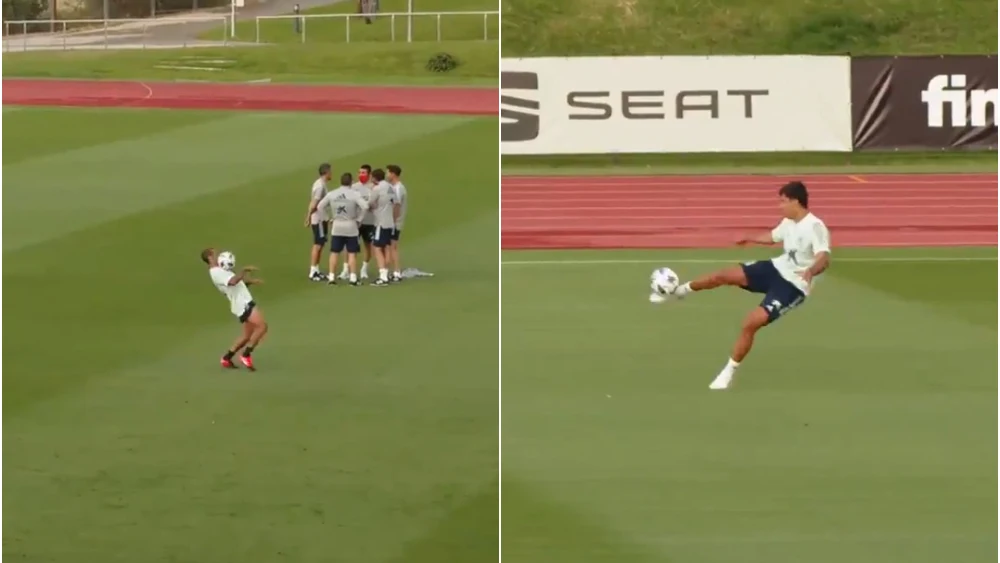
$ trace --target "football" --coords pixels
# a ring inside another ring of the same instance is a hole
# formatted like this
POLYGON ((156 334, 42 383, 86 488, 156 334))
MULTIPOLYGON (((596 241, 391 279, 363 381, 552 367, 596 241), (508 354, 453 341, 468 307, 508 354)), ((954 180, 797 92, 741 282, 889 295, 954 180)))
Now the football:
POLYGON ((653 271, 651 275, 651 288, 655 294, 662 296, 670 295, 678 287, 679 281, 679 277, 671 268, 662 267, 653 271))
POLYGON ((220 267, 226 270, 232 270, 235 266, 236 260, 234 254, 228 251, 222 251, 218 256, 218 263, 220 267))

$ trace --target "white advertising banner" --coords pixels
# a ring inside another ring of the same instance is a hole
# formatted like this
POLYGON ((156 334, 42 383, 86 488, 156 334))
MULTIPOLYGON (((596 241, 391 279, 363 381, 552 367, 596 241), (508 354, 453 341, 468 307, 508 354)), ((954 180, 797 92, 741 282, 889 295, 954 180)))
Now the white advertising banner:
POLYGON ((802 56, 674 56, 670 57, 597 57, 501 59, 501 153, 511 155, 638 153, 822 151, 852 151, 850 73, 850 57, 802 56))

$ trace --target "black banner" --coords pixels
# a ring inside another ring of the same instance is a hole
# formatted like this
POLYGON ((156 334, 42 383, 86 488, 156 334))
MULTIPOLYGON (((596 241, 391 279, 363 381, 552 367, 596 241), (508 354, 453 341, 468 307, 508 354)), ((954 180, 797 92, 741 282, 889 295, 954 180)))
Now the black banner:
POLYGON ((851 80, 853 140, 855 149, 943 149, 954 148, 997 149, 996 115, 998 74, 996 55, 976 56, 912 56, 890 57, 851 57, 851 80))

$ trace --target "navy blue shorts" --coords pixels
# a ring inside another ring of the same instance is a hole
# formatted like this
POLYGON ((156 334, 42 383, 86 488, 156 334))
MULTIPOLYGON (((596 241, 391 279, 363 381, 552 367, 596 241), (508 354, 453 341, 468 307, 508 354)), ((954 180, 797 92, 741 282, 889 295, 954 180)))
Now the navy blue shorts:
POLYGON ((768 323, 773 322, 789 311, 802 304, 806 298, 803 292, 790 282, 783 278, 770 260, 764 260, 740 265, 747 279, 747 285, 742 288, 752 293, 765 294, 760 306, 766 310, 768 315, 768 323))
POLYGON ((373 239, 373 243, 375 247, 382 248, 388 247, 391 243, 394 230, 395 229, 389 228, 376 227, 373 239))
POLYGON ((401 229, 393 229, 393 230, 391 238, 394 242, 399 240, 401 235, 401 229))
POLYGON ((359 226, 359 234, 362 240, 367 243, 371 243, 373 241, 375 234, 375 226, 363 224, 359 226))
POLYGON ((358 253, 360 249, 360 244, 357 236, 337 236, 335 235, 330 237, 330 248, 332 253, 339 253, 345 250, 349 253, 358 253))
POLYGON ((324 245, 327 240, 329 232, 329 222, 321 222, 311 225, 314 245, 324 245))

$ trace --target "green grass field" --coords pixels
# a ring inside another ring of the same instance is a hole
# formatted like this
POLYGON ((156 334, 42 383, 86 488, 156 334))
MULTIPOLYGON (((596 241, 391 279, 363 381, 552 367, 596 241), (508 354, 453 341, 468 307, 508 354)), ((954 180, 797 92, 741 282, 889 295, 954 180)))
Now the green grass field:
MULTIPOLYGON (((261 19, 258 27, 257 20, 244 20, 237 23, 237 38, 244 41, 258 41, 264 43, 317 43, 396 42, 407 41, 407 18, 383 16, 366 25, 362 17, 351 18, 349 24, 346 18, 339 18, 305 17, 304 33, 296 33, 292 19, 261 19)), ((467 41, 484 40, 499 41, 499 19, 497 15, 489 15, 484 23, 484 15, 450 15, 441 17, 440 30, 440 39, 446 41, 467 41)), ((498 11, 498 2, 487 0, 420 0, 415 3, 415 12, 459 12, 498 11)), ((412 22, 412 39, 416 42, 432 42, 438 40, 437 17, 415 16, 412 22)), ((357 14, 357 2, 341 2, 303 11, 305 16, 317 16, 325 14, 357 14)), ((407 12, 407 0, 381 0, 380 13, 386 14, 407 12)), ((211 40, 219 37, 219 30, 204 33, 201 38, 211 40)))
POLYGON ((672 0, 503 0, 502 5, 503 56, 519 56, 743 54, 888 54, 997 53, 997 4, 980 0, 835 0, 715 0, 699 2, 672 0))
POLYGON ((439 563, 443 561, 495 561, 497 550, 497 274, 496 120, 438 116, 13 108, 4 106, 5 121, 4 176, 3 279, 7 296, 4 395, 4 559, 30 562, 91 563, 275 561, 439 563), (401 163, 412 200, 403 250, 405 263, 438 274, 388 289, 331 287, 306 281, 310 234, 301 224, 316 166, 323 160, 350 172, 362 164, 401 163), (266 283, 252 291, 272 329, 256 355, 258 373, 220 371, 218 359, 240 330, 223 296, 213 287, 197 254, 208 244, 234 251, 241 264, 257 264, 266 283))
POLYGON ((498 42, 453 41, 438 43, 391 44, 387 43, 355 43, 348 45, 317 44, 300 45, 294 44, 241 48, 162 49, 105 51, 35 52, 3 54, 3 77, 36 77, 103 79, 200 80, 236 82, 267 79, 274 82, 347 84, 494 85, 498 82, 498 42), (428 59, 438 52, 449 52, 459 59, 459 67, 447 73, 434 73, 425 68, 428 59), (207 70, 175 67, 203 67, 207 70))
POLYGON ((503 389, 502 422, 503 560, 518 563, 574 562, 579 563, 788 563, 982 562, 996 560, 996 432, 997 250, 987 249, 837 250, 832 268, 808 303, 763 332, 740 372, 736 388, 720 395, 706 388, 726 360, 740 320, 758 301, 744 292, 724 290, 654 307, 648 302, 645 280, 652 268, 667 264, 687 278, 729 262, 767 254, 733 251, 510 251, 502 254, 503 389))

